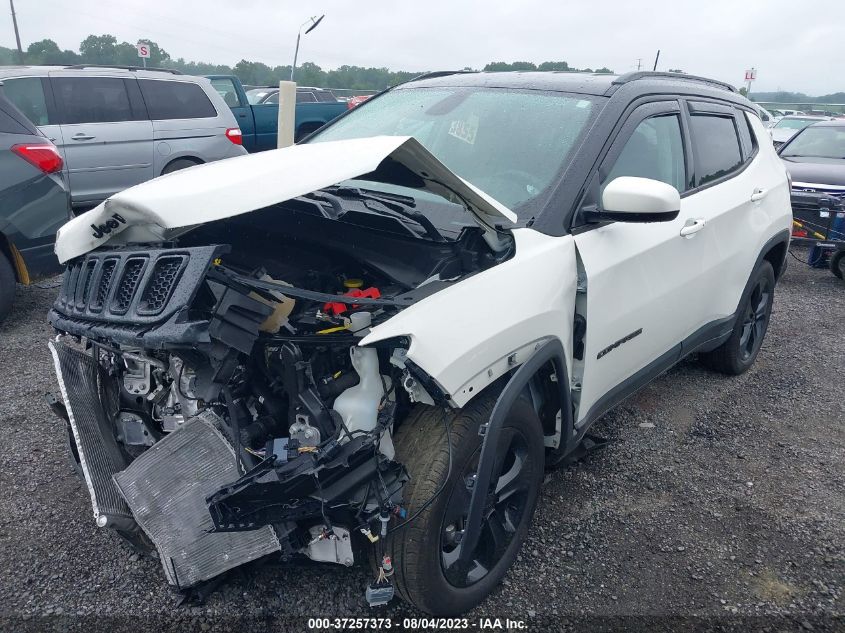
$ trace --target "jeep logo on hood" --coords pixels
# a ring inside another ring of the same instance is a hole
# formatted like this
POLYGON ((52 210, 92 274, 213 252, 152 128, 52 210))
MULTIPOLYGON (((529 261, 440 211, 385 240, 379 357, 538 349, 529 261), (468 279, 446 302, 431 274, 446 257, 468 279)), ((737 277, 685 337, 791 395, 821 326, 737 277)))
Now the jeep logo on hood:
POLYGON ((126 224, 126 220, 118 213, 114 213, 108 220, 101 224, 92 224, 90 225, 93 230, 92 234, 95 239, 100 239, 105 235, 110 234, 113 230, 117 228, 122 224, 126 224))

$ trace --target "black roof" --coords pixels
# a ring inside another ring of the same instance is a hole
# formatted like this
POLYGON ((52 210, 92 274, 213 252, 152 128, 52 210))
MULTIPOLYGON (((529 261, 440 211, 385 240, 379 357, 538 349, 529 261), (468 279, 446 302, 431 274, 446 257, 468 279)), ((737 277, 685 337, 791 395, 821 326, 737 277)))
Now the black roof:
POLYGON ((406 84, 428 87, 441 86, 457 86, 548 90, 608 97, 622 87, 631 84, 645 92, 676 92, 680 94, 700 94, 704 96, 716 96, 747 105, 750 103, 738 94, 733 86, 723 82, 687 74, 642 71, 620 75, 612 74, 556 71, 456 72, 442 71, 422 75, 406 84))

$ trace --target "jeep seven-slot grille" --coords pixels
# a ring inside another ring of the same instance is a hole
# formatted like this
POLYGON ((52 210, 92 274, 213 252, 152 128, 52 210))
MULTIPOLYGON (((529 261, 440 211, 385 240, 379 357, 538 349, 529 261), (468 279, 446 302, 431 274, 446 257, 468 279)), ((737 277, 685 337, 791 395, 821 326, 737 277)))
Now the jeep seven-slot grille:
POLYGON ((186 247, 151 247, 140 249, 125 248, 93 252, 68 265, 60 293, 53 306, 50 318, 54 325, 64 319, 69 319, 62 327, 68 328, 72 322, 80 324, 77 332, 95 332, 91 327, 102 325, 119 331, 149 331, 150 326, 159 324, 187 308, 193 300, 215 258, 229 249, 220 245, 186 247))
POLYGON ((125 264, 112 302, 110 310, 116 314, 122 314, 126 313, 134 297, 146 263, 146 258, 137 257, 128 259, 125 264))

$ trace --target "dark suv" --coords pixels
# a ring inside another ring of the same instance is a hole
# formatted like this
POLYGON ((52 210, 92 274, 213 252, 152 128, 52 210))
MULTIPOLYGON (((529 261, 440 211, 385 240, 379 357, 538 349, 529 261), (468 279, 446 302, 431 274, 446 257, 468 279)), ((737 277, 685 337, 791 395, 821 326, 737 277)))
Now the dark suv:
POLYGON ((53 252, 53 245, 57 229, 70 217, 69 195, 61 175, 62 159, 58 151, 17 108, 6 99, 0 81, 0 321, 10 312, 14 298, 16 282, 28 284, 37 279, 61 272, 61 267, 53 252))

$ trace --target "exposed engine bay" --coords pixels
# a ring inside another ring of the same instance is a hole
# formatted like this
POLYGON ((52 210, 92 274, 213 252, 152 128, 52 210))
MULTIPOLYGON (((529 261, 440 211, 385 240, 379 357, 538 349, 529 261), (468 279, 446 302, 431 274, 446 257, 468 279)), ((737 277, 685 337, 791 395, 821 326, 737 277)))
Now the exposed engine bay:
POLYGON ((168 243, 100 247, 69 262, 62 289, 49 318, 58 335, 52 344, 74 455, 91 494, 96 523, 157 548, 169 582, 181 588, 193 587, 241 564, 269 555, 296 556, 348 565, 354 563, 353 542, 373 543, 407 519, 401 496, 409 475, 395 457, 391 436, 415 405, 448 406, 448 395, 405 355, 410 341, 401 337, 362 347, 358 343, 373 328, 420 299, 503 260, 509 253, 492 250, 478 226, 459 226, 448 236, 389 202, 360 198, 340 210, 337 196, 325 190, 244 215, 199 226, 168 243), (367 212, 371 204, 380 205, 379 213, 367 212))

